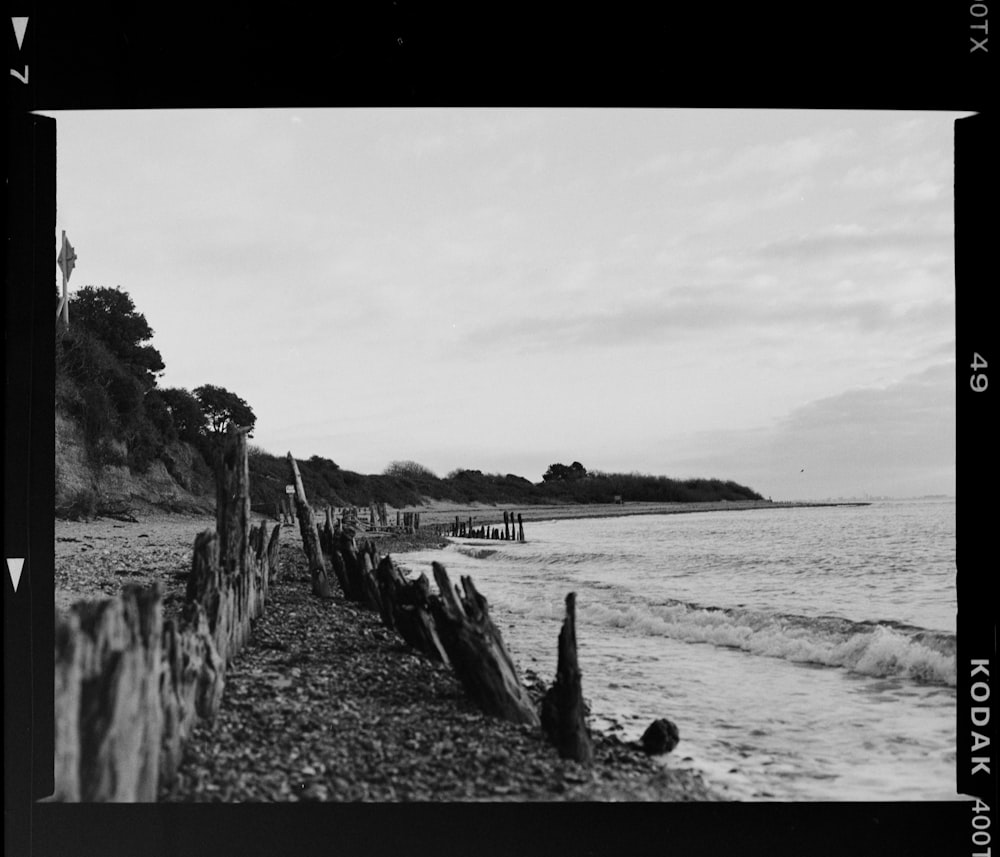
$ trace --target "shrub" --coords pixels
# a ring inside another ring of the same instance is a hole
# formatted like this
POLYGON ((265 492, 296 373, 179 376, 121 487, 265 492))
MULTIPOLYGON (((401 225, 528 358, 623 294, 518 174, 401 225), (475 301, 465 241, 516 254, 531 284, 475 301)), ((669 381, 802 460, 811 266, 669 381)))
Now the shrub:
POLYGON ((383 475, 417 481, 426 480, 437 480, 438 478, 435 473, 428 468, 412 460, 392 461, 383 471, 383 475))

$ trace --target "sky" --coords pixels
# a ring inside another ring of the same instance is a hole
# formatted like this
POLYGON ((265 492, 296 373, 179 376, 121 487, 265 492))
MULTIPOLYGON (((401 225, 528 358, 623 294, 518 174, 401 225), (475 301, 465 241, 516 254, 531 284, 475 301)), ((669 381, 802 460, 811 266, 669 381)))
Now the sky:
POLYGON ((414 460, 443 476, 459 467, 539 479, 551 463, 580 461, 589 470, 732 479, 778 501, 955 493, 955 348, 953 150, 955 112, 614 109, 384 109, 58 111, 57 120, 57 232, 65 230, 79 257, 68 286, 121 286, 149 322, 166 367, 160 387, 223 386, 247 400, 258 418, 252 442, 276 455, 326 456, 347 470, 379 474, 393 461, 414 460))

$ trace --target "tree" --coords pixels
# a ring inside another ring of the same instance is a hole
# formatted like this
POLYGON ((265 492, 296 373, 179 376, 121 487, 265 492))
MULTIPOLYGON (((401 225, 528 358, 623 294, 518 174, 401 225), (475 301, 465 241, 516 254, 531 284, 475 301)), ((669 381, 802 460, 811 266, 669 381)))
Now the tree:
POLYGON ((587 471, 580 462, 575 461, 569 466, 559 463, 555 463, 551 465, 543 476, 543 481, 555 481, 574 480, 583 478, 587 476, 587 471))
POLYGON ((247 402, 237 395, 222 387, 211 385, 203 385, 193 391, 199 403, 207 425, 207 431, 216 437, 222 436, 230 425, 249 428, 248 437, 253 437, 252 431, 256 421, 256 417, 247 402))
POLYGON ((118 287, 114 288, 86 286, 77 291, 74 297, 72 321, 84 327, 103 342, 114 355, 148 388, 155 386, 157 374, 165 369, 160 353, 152 345, 146 344, 153 338, 153 331, 142 313, 137 312, 130 296, 118 287))
POLYGON ((198 442, 205 433, 206 419, 198 399, 184 388, 167 388, 160 391, 161 398, 169 412, 178 439, 185 442, 194 444, 198 442))

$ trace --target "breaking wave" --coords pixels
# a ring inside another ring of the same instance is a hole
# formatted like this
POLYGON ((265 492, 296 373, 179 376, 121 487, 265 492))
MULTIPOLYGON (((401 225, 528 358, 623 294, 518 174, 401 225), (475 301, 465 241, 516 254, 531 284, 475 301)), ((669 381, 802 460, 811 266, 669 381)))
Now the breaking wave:
POLYGON ((901 677, 921 682, 954 686, 956 681, 955 636, 889 622, 855 622, 835 617, 809 617, 707 607, 681 602, 669 602, 657 605, 619 607, 596 602, 580 606, 580 626, 589 623, 633 633, 660 635, 687 642, 708 644, 738 649, 753 654, 847 669, 860 674, 879 677, 901 677))

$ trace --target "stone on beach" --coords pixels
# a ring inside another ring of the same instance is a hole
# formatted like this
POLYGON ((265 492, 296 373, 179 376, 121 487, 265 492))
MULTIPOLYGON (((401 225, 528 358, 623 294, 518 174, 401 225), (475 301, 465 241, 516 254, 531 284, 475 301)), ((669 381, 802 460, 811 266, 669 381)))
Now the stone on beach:
POLYGON ((640 742, 644 751, 650 755, 659 755, 671 752, 679 742, 679 731, 676 725, 669 720, 662 718, 653 721, 643 734, 640 742))

